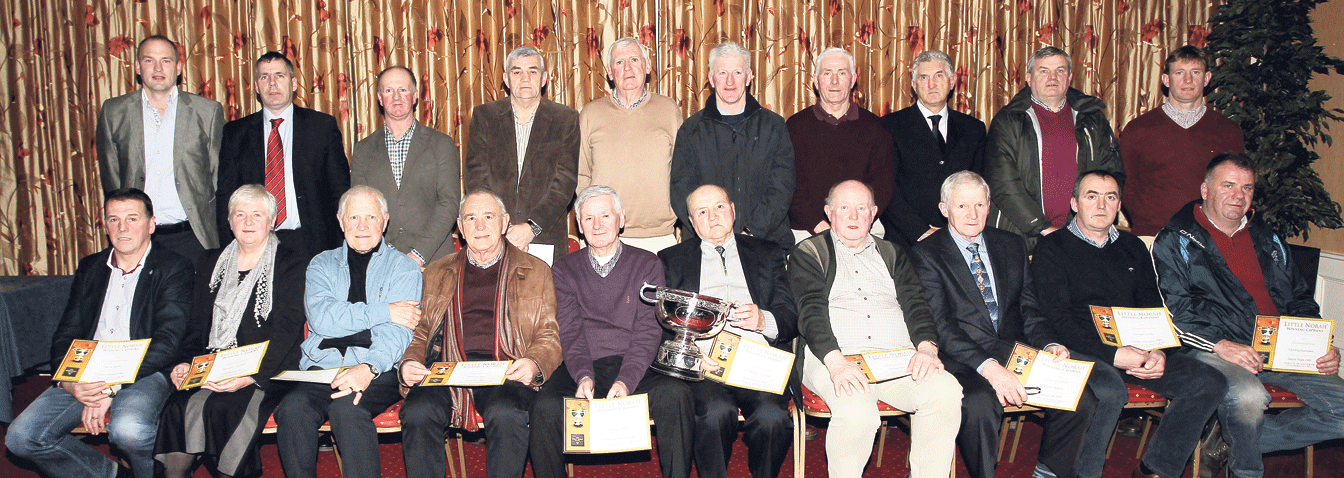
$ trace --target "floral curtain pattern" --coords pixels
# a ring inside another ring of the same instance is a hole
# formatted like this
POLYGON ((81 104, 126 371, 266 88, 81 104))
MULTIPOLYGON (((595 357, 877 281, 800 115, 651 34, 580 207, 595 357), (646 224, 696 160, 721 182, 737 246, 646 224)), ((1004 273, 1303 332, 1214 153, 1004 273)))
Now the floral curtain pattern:
POLYGON ((501 76, 505 56, 514 46, 529 45, 542 51, 551 77, 547 97, 576 109, 608 92, 603 61, 607 44, 623 36, 636 36, 648 47, 656 69, 650 87, 679 101, 686 116, 701 108, 708 94, 707 60, 710 49, 720 41, 739 41, 751 50, 755 81, 752 92, 762 104, 786 117, 815 102, 810 72, 814 55, 828 46, 840 46, 855 54, 859 74, 854 99, 879 115, 911 105, 909 63, 923 48, 941 48, 954 59, 958 81, 953 106, 986 121, 1021 88, 1025 57, 1044 45, 1060 46, 1074 57, 1074 86, 1108 103, 1107 115, 1117 127, 1161 102, 1160 71, 1167 51, 1187 43, 1202 45, 1217 0, 1194 0, 1176 4, 1152 0, 592 0, 332 0, 243 2, 207 0, 14 0, 0 3, 0 19, 8 19, 0 35, 0 95, 9 100, 0 107, 0 274, 71 274, 79 258, 107 246, 100 215, 102 191, 98 179, 94 129, 101 101, 137 89, 132 68, 137 41, 151 34, 163 34, 179 42, 185 61, 182 88, 223 103, 229 121, 259 110, 252 89, 253 60, 267 50, 283 51, 295 62, 299 89, 295 103, 337 116, 347 147, 381 126, 375 93, 375 75, 389 65, 405 65, 415 72, 421 92, 418 120, 463 142, 473 106, 504 97, 501 76))

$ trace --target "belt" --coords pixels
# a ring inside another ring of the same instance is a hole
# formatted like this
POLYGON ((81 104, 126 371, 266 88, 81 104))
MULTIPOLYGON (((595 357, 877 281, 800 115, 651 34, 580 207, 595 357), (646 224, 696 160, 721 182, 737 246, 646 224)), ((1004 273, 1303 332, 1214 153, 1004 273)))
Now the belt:
POLYGON ((175 224, 160 224, 155 226, 155 235, 165 235, 193 231, 189 221, 183 221, 175 224))

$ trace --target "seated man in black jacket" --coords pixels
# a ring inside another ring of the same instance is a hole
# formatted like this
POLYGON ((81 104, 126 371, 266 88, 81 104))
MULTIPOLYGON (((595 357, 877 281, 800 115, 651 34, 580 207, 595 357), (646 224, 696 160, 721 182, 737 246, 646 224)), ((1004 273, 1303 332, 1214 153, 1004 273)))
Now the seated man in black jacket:
POLYGON ((102 382, 87 383, 59 382, 39 396, 9 427, 5 444, 15 455, 33 461, 45 475, 58 477, 123 475, 126 471, 99 452, 81 442, 68 432, 79 425, 97 435, 106 417, 111 416, 106 429, 113 448, 123 453, 136 477, 153 477, 154 463, 152 456, 160 412, 173 388, 166 377, 179 353, 178 349, 186 330, 192 299, 194 268, 186 258, 150 242, 155 226, 152 202, 144 192, 130 188, 110 192, 104 204, 104 222, 112 247, 80 259, 69 299, 51 346, 51 368, 59 373, 61 363, 73 340, 118 341, 152 339, 132 384, 110 386, 102 382))

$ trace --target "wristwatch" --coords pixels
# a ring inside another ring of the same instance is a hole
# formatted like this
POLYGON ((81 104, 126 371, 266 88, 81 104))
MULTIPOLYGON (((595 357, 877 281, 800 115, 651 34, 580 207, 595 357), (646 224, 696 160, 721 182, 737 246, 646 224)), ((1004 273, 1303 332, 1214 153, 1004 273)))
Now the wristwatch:
POLYGON ((538 236, 545 230, 531 219, 527 219, 526 222, 530 227, 534 237, 538 236))
POLYGON ((367 363, 363 363, 361 364, 367 366, 371 374, 375 376, 375 377, 379 375, 379 371, 371 364, 367 363))

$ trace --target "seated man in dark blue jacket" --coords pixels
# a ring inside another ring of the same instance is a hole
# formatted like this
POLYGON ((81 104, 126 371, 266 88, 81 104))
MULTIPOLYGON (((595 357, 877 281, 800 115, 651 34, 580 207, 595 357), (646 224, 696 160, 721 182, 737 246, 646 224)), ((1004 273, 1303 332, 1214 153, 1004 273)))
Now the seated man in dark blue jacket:
POLYGON ((1256 177, 1250 161, 1240 153, 1219 154, 1209 163, 1201 189, 1202 200, 1193 201, 1176 214, 1156 237, 1153 253, 1161 288, 1176 325, 1183 331, 1182 341, 1199 360, 1226 375, 1230 389, 1219 410, 1222 435, 1230 447, 1229 472, 1240 477, 1261 477, 1264 471, 1261 453, 1300 448, 1326 440, 1344 437, 1344 381, 1339 376, 1339 350, 1332 346, 1315 362, 1319 375, 1265 370, 1260 355, 1251 347, 1257 315, 1320 318, 1320 309, 1284 243, 1266 223, 1250 215, 1256 177), (1270 397, 1263 384, 1281 386, 1297 394, 1307 406, 1265 416, 1270 397))

